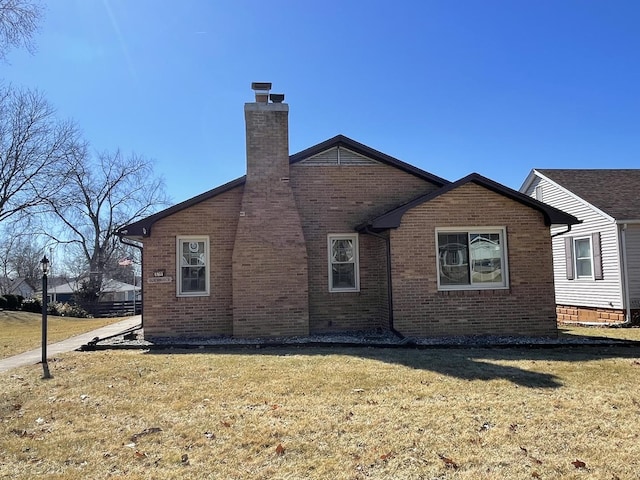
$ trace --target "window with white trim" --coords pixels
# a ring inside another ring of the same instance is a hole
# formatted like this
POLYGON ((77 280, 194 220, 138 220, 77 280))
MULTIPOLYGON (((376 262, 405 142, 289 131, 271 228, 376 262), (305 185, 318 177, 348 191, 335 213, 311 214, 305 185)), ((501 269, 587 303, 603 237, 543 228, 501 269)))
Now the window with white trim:
POLYGON ((438 271, 438 289, 443 290, 482 289, 508 288, 508 276, 505 229, 500 227, 480 228, 446 229, 436 229, 436 236, 438 259, 437 263, 438 271))
POLYGON ((209 237, 181 236, 177 238, 177 296, 205 296, 209 295, 209 237))
POLYGON ((593 265, 592 250, 591 237, 584 237, 582 238, 574 238, 575 266, 576 278, 580 278, 593 279, 593 265))
POLYGON ((359 267, 358 234, 330 234, 328 237, 328 266, 329 288, 329 292, 354 292, 359 291, 359 267))
POLYGON ((600 232, 596 232, 586 235, 565 238, 565 250, 566 276, 567 280, 604 280, 603 270, 600 232))

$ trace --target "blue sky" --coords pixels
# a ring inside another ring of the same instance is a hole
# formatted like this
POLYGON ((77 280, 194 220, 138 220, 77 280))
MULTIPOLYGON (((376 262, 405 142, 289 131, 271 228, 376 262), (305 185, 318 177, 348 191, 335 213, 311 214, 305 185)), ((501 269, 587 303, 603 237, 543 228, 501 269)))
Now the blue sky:
POLYGON ((122 149, 155 159, 157 173, 165 178, 168 194, 177 203, 245 174, 245 156, 243 104, 252 100, 251 81, 272 81, 274 93, 284 93, 290 108, 290 153, 295 153, 340 133, 451 181, 475 171, 517 190, 532 168, 639 168, 640 156, 640 1, 528 0, 321 1, 185 0, 178 2, 151 0, 57 0, 48 2, 35 56, 14 49, 9 56, 9 64, 0 66, 6 82, 41 89, 62 117, 74 119, 96 151, 122 149))

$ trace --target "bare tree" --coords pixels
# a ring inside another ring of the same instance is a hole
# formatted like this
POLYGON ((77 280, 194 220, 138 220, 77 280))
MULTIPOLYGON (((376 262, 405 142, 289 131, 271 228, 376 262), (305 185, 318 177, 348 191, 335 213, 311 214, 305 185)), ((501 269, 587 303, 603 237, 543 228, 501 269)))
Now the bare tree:
POLYGON ((70 166, 83 148, 77 128, 72 122, 58 120, 52 107, 40 92, 9 87, 0 88, 0 222, 19 213, 23 213, 43 204, 44 200, 56 196, 63 186, 70 166))
POLYGON ((34 234, 34 227, 29 216, 25 216, 20 219, 4 223, 0 229, 0 275, 8 279, 23 278, 33 287, 37 285, 41 275, 41 260, 45 252, 45 242, 43 237, 34 234))
POLYGON ((42 9, 40 5, 31 0, 0 0, 0 59, 5 60, 8 52, 11 48, 25 47, 30 53, 34 53, 35 47, 33 41, 33 37, 38 29, 38 23, 42 16, 42 9))
POLYGON ((118 149, 115 153, 102 153, 93 158, 86 152, 83 162, 71 165, 72 171, 64 191, 64 195, 50 202, 51 210, 64 227, 63 231, 54 238, 58 241, 76 247, 89 269, 88 281, 84 289, 90 298, 96 298, 100 293, 104 277, 120 248, 116 232, 118 228, 149 215, 167 203, 163 181, 153 174, 152 162, 135 154, 126 156, 118 149))

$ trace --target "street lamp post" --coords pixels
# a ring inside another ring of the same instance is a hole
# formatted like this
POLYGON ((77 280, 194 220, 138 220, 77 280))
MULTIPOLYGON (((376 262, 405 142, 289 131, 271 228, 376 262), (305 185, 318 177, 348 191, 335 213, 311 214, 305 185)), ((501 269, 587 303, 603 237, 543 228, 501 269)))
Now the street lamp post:
POLYGON ((47 360, 47 314, 48 307, 47 276, 49 269, 49 261, 45 255, 40 262, 41 264, 43 276, 42 277, 42 357, 41 361, 43 368, 43 378, 47 379, 51 378, 47 360))

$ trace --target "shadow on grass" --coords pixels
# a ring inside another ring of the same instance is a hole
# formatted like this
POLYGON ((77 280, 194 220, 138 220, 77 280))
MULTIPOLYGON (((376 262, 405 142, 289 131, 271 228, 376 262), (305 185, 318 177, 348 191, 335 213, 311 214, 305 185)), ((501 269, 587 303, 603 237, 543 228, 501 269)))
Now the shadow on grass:
POLYGON ((529 362, 533 365, 537 363, 568 362, 576 363, 576 369, 582 363, 610 358, 640 358, 640 342, 624 346, 568 345, 541 348, 537 346, 499 347, 398 348, 326 346, 290 345, 261 347, 236 345, 223 347, 149 350, 146 354, 163 355, 188 354, 259 355, 276 356, 297 355, 320 356, 351 356, 433 372, 460 379, 485 381, 502 379, 524 387, 533 388, 554 389, 563 386, 560 378, 554 374, 531 370, 521 366, 507 365, 494 362, 529 362))

